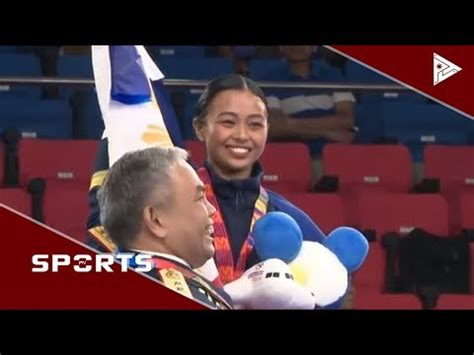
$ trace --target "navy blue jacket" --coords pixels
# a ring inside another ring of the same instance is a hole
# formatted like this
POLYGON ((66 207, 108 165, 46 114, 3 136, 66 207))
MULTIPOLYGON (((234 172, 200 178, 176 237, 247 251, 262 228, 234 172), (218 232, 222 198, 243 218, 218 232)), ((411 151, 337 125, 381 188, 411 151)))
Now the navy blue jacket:
MULTIPOLYGON (((260 182, 263 175, 263 171, 261 166, 258 162, 254 166, 250 178, 242 180, 226 180, 221 178, 215 174, 211 166, 206 161, 205 165, 210 175, 214 192, 215 193, 230 240, 234 261, 238 259, 241 248, 248 235, 255 205, 256 200, 258 199, 260 188, 260 182)), ((323 233, 318 227, 306 214, 283 197, 272 191, 266 190, 269 197, 267 212, 276 211, 285 212, 294 218, 302 230, 304 240, 316 241, 321 243, 325 237, 323 233)), ((247 259, 246 270, 261 261, 254 249, 247 259)))

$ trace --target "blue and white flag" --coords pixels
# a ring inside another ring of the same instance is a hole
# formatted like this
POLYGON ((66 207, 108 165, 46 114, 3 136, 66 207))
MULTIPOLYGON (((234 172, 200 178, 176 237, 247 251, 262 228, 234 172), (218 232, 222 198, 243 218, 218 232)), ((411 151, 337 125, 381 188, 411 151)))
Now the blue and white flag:
POLYGON ((92 59, 97 95, 105 127, 103 138, 108 138, 108 153, 110 166, 127 152, 155 146, 182 146, 181 133, 171 103, 166 94, 163 84, 163 75, 143 46, 92 46, 92 59))

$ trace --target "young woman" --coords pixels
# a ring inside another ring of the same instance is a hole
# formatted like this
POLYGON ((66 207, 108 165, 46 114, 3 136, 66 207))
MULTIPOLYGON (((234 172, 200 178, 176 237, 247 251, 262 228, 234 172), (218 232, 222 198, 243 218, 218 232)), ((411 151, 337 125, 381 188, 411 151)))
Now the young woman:
POLYGON ((264 150, 269 127, 267 103, 264 94, 254 82, 240 75, 228 75, 211 81, 197 103, 194 114, 194 126, 197 137, 206 144, 207 159, 203 167, 198 169, 199 176, 207 186, 207 197, 217 210, 214 220, 216 253, 215 258, 221 279, 225 283, 237 278, 247 269, 260 261, 252 246, 250 231, 253 224, 260 216, 270 211, 282 211, 292 216, 300 226, 305 240, 323 241, 324 235, 321 231, 306 214, 281 196, 262 187, 261 180, 264 168, 258 161, 264 150))

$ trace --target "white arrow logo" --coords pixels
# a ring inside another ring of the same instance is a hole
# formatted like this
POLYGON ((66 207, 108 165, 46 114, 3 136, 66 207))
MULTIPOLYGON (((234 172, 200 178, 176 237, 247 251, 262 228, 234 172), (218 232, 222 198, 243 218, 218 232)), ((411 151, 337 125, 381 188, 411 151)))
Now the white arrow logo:
POLYGON ((433 84, 434 86, 438 84, 457 73, 462 70, 462 68, 441 56, 433 52, 433 84))

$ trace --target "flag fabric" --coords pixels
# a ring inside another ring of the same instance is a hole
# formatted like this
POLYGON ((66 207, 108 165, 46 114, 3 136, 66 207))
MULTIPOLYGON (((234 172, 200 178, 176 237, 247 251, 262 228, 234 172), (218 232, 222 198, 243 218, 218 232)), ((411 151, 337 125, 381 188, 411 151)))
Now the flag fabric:
POLYGON ((108 150, 109 164, 111 165, 125 153, 131 151, 156 146, 169 147, 175 145, 182 146, 182 137, 170 101, 165 99, 163 81, 164 77, 143 46, 92 46, 92 59, 95 82, 98 99, 105 127, 103 138, 108 138, 108 150))

